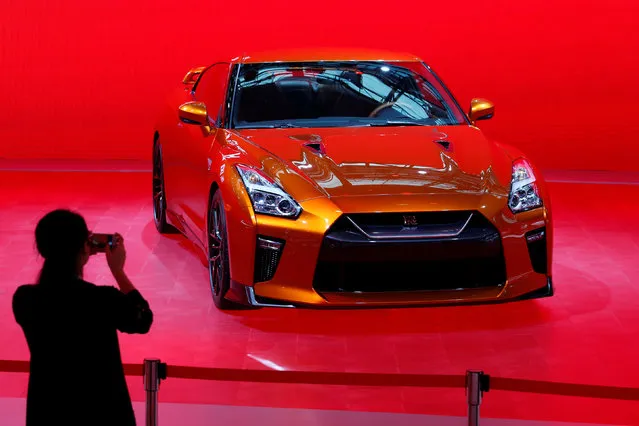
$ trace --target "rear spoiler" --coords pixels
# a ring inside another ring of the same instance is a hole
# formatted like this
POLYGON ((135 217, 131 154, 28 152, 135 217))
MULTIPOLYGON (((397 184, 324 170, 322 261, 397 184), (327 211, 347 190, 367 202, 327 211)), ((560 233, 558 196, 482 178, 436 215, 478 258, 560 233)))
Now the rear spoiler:
POLYGON ((183 83, 187 86, 193 86, 198 80, 203 71, 207 68, 205 67, 195 67, 188 71, 188 72, 183 79, 183 83))

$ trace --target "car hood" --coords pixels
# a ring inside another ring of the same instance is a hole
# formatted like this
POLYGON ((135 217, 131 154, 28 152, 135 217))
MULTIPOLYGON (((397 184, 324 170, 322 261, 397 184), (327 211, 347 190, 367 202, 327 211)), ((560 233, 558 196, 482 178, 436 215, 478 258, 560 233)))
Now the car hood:
MULTIPOLYGON (((272 129, 238 130, 237 134, 266 153, 265 157, 277 158, 291 171, 302 176, 330 198, 360 196, 429 194, 447 192, 471 194, 484 194, 492 191, 502 193, 509 184, 511 172, 511 161, 497 145, 486 139, 478 128, 470 126, 407 126, 403 127, 363 127, 312 129, 272 129)), ((286 182, 280 182, 288 190, 286 182)))

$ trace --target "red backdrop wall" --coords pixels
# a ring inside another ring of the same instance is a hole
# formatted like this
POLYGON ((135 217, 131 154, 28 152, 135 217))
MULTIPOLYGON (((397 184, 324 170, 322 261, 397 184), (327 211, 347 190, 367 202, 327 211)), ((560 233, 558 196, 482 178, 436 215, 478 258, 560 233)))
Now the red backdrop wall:
POLYGON ((635 0, 525 2, 508 0, 485 0, 381 2, 377 0, 325 0, 318 2, 244 0, 234 2, 158 0, 111 0, 107 2, 30 0, 3 0, 0 5, 1 41, 0 82, 0 158, 76 158, 145 159, 150 157, 151 130, 156 106, 190 66, 209 63, 219 55, 225 56, 263 48, 343 45, 412 51, 430 63, 465 106, 473 96, 487 97, 497 104, 495 119, 482 125, 489 136, 524 149, 543 169, 639 170, 638 120, 635 105, 639 100, 639 30, 639 3, 635 0))

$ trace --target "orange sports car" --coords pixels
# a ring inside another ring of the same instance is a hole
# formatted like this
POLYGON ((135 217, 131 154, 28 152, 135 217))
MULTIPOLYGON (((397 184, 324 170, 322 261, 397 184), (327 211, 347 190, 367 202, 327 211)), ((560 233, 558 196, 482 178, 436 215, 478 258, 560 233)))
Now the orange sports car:
POLYGON ((548 192, 538 170, 517 149, 489 141, 475 123, 493 116, 495 106, 485 99, 473 99, 466 113, 433 70, 420 59, 411 55, 373 51, 305 50, 249 54, 191 70, 162 109, 153 138, 153 202, 155 226, 161 233, 178 230, 202 248, 208 259, 211 291, 216 305, 223 309, 235 305, 340 307, 422 305, 515 300, 551 296, 552 232, 548 192))

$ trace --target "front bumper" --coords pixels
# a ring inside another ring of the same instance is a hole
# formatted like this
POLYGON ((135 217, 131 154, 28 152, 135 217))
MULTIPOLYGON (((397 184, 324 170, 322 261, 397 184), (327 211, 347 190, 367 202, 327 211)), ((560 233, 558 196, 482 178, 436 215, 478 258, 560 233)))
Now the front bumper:
POLYGON ((302 216, 295 221, 272 217, 258 217, 253 238, 254 247, 258 238, 282 242, 276 261, 260 259, 260 248, 243 253, 231 252, 232 262, 238 264, 238 257, 244 257, 240 263, 253 269, 252 282, 233 281, 228 298, 256 306, 303 306, 328 307, 433 305, 498 302, 550 296, 553 292, 550 266, 552 261, 552 227, 545 207, 515 216, 506 209, 491 212, 487 209, 472 210, 475 216, 474 223, 463 233, 454 237, 405 240, 367 241, 343 230, 340 225, 348 214, 330 207, 324 200, 312 200, 306 203, 302 216), (269 263, 273 275, 259 275, 264 262, 269 263))
MULTIPOLYGON (((415 306, 426 305, 431 306, 461 304, 459 305, 501 303, 550 297, 554 295, 554 286, 551 278, 549 276, 545 286, 515 298, 494 298, 486 300, 467 298, 459 301, 445 300, 439 304, 427 296, 422 300, 414 301, 420 296, 419 292, 409 299, 414 300, 404 304, 398 302, 394 303, 390 302, 386 299, 382 300, 377 304, 373 303, 359 304, 348 303, 319 305, 319 307, 332 307, 336 308, 345 307, 359 307, 366 306, 373 307, 380 306, 384 307, 415 306)), ((245 304, 256 307, 266 307, 293 308, 304 305, 308 307, 313 307, 318 305, 299 304, 295 305, 279 300, 274 300, 256 296, 254 287, 245 286, 236 282, 232 281, 231 286, 232 293, 237 294, 233 299, 237 302, 241 301, 245 304)))

